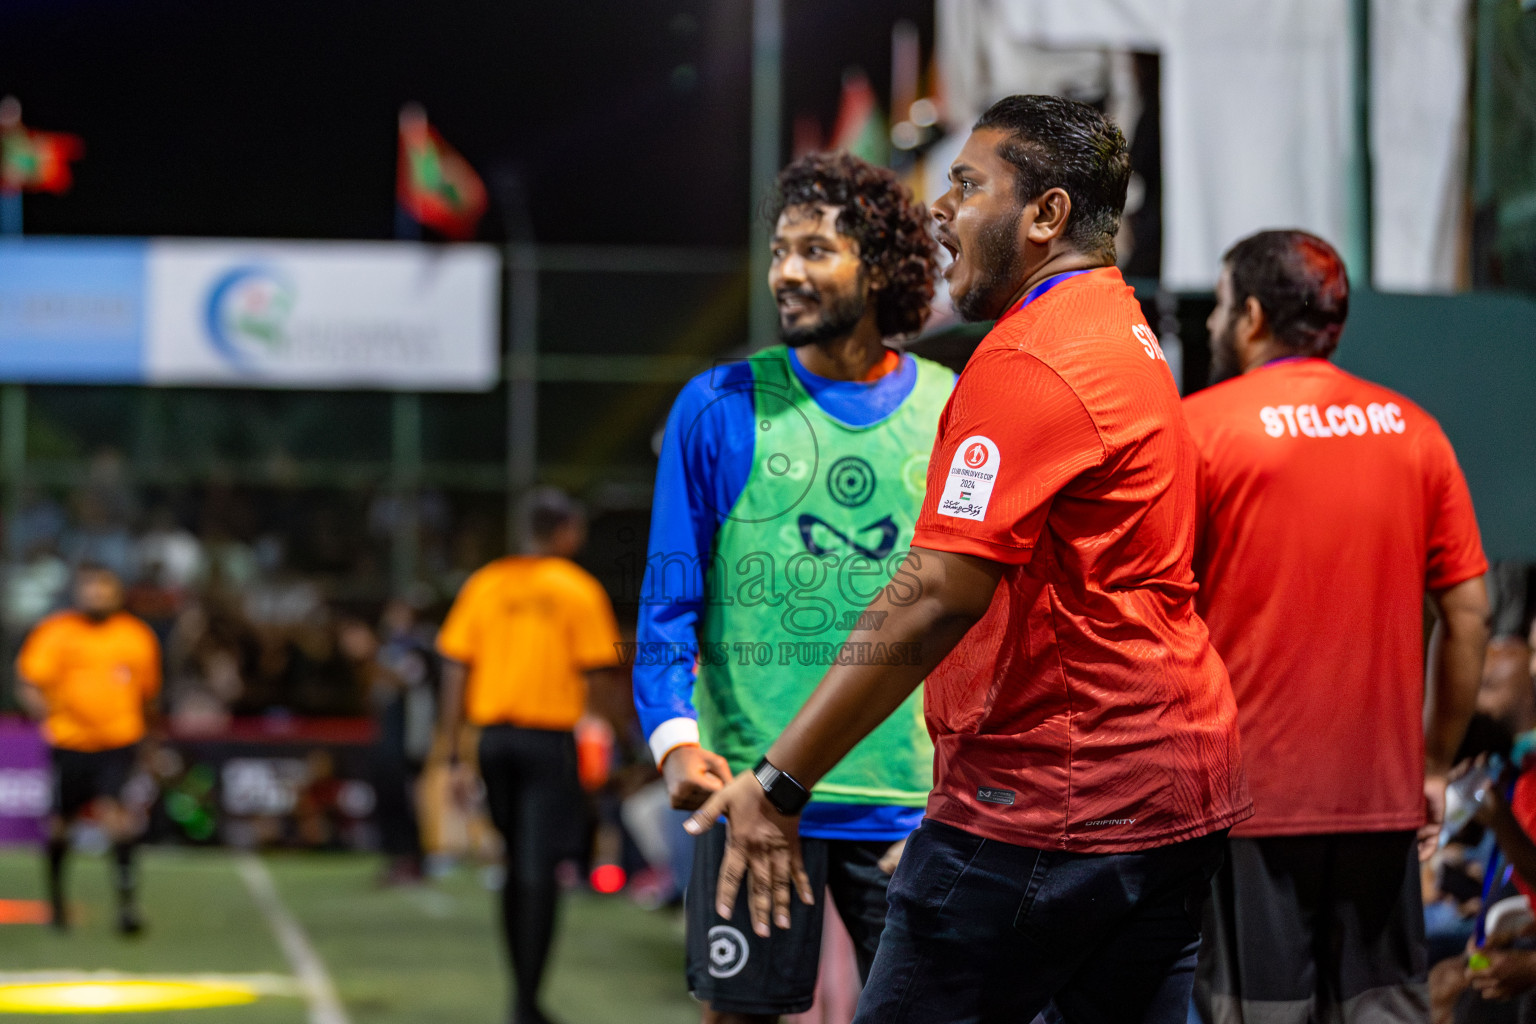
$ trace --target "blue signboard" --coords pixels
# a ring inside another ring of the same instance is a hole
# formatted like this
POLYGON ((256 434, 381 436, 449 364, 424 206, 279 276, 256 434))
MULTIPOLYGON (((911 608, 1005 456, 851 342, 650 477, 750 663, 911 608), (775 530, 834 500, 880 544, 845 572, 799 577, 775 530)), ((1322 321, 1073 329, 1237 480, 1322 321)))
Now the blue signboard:
POLYGON ((148 246, 144 241, 29 239, 0 242, 0 380, 40 382, 135 383, 143 380, 146 278, 148 246))

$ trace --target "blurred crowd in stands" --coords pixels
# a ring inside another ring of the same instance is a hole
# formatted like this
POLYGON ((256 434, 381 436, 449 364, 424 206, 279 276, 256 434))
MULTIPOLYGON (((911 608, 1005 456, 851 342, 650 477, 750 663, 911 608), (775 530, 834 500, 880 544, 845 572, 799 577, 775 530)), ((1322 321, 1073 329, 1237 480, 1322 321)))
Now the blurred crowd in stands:
MULTIPOLYGON (((397 495, 383 491, 372 498, 286 490, 242 490, 214 485, 156 496, 130 485, 122 457, 106 449, 92 459, 87 481, 67 494, 29 487, 14 502, 4 526, 8 566, 0 598, 0 615, 11 654, 27 631, 42 618, 68 604, 72 568, 88 562, 111 569, 125 582, 127 609, 147 621, 163 643, 166 665, 165 710, 176 732, 216 732, 234 716, 273 712, 300 715, 356 715, 368 712, 368 674, 356 656, 357 627, 374 624, 389 592, 389 547, 403 503, 397 495), (345 524, 365 519, 365 531, 345 524)), ((418 615, 439 616, 464 577, 495 554, 502 524, 490 515, 451 516, 443 496, 427 492, 415 504, 423 582, 398 597, 418 615)))
POLYGON ((1536 746, 1536 629, 1531 570, 1524 563, 1495 563, 1488 576, 1492 609, 1491 635, 1475 714, 1457 758, 1455 777, 1489 779, 1488 783, 1464 788, 1471 820, 1458 830, 1453 823, 1443 834, 1447 841, 1421 866, 1433 1022, 1536 1021, 1536 930, 1526 897, 1536 890, 1536 746))

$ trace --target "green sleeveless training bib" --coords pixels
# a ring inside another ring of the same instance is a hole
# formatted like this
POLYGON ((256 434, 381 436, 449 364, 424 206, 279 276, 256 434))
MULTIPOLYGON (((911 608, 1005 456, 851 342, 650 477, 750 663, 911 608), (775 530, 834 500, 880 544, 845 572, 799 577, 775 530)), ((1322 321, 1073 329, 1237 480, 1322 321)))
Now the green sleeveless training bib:
MULTIPOLYGON (((882 663, 916 658, 909 646, 881 642, 842 646, 858 621, 871 599, 894 577, 909 547, 925 489, 927 465, 940 414, 953 387, 951 371, 920 358, 915 388, 890 416, 865 428, 849 427, 823 412, 796 377, 782 344, 750 357, 757 424, 752 466, 746 485, 715 538, 701 638, 696 699, 702 744, 727 758, 734 772, 750 771, 837 659, 882 663)), ((814 790, 814 798, 828 802, 924 806, 932 781, 932 747, 923 718, 920 688, 835 768, 814 790)))

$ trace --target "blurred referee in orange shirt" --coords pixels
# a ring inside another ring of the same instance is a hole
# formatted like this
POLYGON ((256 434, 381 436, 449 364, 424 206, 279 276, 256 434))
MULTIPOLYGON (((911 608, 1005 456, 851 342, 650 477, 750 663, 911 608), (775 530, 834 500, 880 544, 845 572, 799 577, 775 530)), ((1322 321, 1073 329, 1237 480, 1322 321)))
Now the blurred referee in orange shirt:
POLYGON ((158 732, 158 714, 154 702, 161 684, 160 646, 149 626, 122 609, 123 587, 115 573, 95 565, 77 569, 74 610, 57 613, 41 621, 26 639, 17 660, 17 699, 30 716, 41 721, 45 739, 51 749, 53 772, 53 805, 48 824, 47 874, 54 926, 63 930, 68 925, 63 880, 70 822, 91 806, 113 845, 116 890, 119 902, 118 929, 124 935, 138 934, 143 927, 136 903, 134 845, 143 823, 123 805, 123 791, 132 773, 140 745, 152 724, 158 732))
POLYGON ((540 488, 531 494, 525 511, 531 554, 502 558, 479 570, 464 584, 439 633, 438 648, 443 657, 443 731, 454 766, 456 792, 464 793, 469 771, 457 764, 459 731, 465 718, 480 729, 478 760, 491 819, 504 840, 506 872, 502 893, 503 930, 515 982, 514 1024, 543 1024, 546 1020, 537 999, 554 931, 558 890, 554 868, 561 859, 575 852, 583 813, 573 728, 585 710, 591 675, 617 665, 619 638, 611 604, 599 581, 571 561, 585 543, 586 525, 582 508, 558 490, 540 488))

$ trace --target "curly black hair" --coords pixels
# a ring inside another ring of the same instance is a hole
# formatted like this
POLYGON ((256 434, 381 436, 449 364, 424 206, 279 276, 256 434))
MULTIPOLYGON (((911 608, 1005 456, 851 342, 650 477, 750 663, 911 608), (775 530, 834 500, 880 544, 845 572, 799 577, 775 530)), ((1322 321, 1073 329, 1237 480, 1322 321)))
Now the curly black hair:
POLYGON ((875 293, 877 326, 884 337, 900 337, 918 333, 927 318, 937 275, 936 248, 926 207, 888 169, 874 166, 844 152, 807 154, 782 169, 763 211, 773 224, 788 207, 822 205, 841 208, 836 224, 838 232, 856 242, 863 266, 880 272, 885 284, 875 293))

